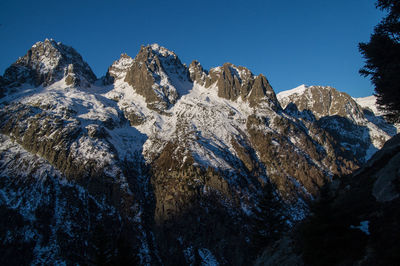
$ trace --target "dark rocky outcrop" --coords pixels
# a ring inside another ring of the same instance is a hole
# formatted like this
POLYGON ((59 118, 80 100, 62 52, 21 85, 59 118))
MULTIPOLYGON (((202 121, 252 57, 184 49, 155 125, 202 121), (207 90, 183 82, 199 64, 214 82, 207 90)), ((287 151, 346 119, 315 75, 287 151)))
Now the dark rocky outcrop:
POLYGON ((208 88, 213 85, 216 85, 218 89, 218 96, 229 100, 236 101, 239 97, 244 101, 249 101, 251 107, 255 106, 259 103, 266 100, 275 110, 279 109, 280 107, 275 94, 266 77, 260 74, 259 76, 254 76, 247 68, 240 66, 236 66, 230 63, 226 63, 221 67, 213 68, 208 72, 204 71, 200 64, 196 61, 193 61, 189 68, 191 75, 191 79, 195 82, 208 88))
POLYGON ((314 134, 307 134, 302 127, 293 122, 282 117, 276 117, 272 122, 276 131, 269 131, 262 130, 265 125, 269 123, 267 120, 259 118, 255 116, 250 116, 247 122, 247 126, 250 137, 250 142, 259 155, 261 161, 265 166, 269 173, 269 177, 276 185, 279 191, 286 197, 293 200, 297 200, 300 197, 305 199, 317 196, 320 188, 329 180, 329 173, 338 174, 347 174, 358 167, 351 159, 346 159, 337 155, 335 148, 338 144, 334 140, 328 133, 316 127, 310 127, 314 134), (297 143, 301 146, 296 146, 289 138, 294 138, 301 139, 297 143), (296 167, 292 166, 295 161, 296 167))
POLYGON ((152 166, 152 182, 154 190, 155 204, 155 212, 154 217, 156 225, 155 232, 157 241, 160 245, 160 253, 164 262, 168 265, 198 263, 202 261, 194 255, 193 259, 187 252, 198 252, 198 249, 205 248, 212 251, 218 261, 224 261, 230 265, 242 265, 251 261, 245 254, 250 251, 245 239, 248 234, 248 229, 243 228, 246 215, 240 211, 238 198, 240 194, 237 187, 227 182, 225 174, 211 167, 205 169, 199 166, 194 165, 193 157, 183 153, 175 143, 170 142, 165 147, 152 166))
POLYGON ((254 81, 250 94, 248 97, 249 103, 250 101, 250 106, 255 106, 263 100, 263 97, 267 97, 269 102, 270 102, 270 106, 273 106, 275 110, 278 110, 280 105, 279 104, 276 97, 275 93, 272 88, 268 81, 264 75, 260 74, 254 81))
POLYGON ((155 45, 142 46, 140 50, 126 74, 125 81, 134 88, 135 91, 140 95, 144 97, 149 108, 160 112, 165 110, 175 103, 179 96, 187 91, 191 85, 190 80, 189 73, 186 67, 182 64, 177 56, 173 53, 164 48, 154 44, 155 45))
MULTIPOLYGON (((137 256, 140 246, 140 222, 135 222, 127 218, 137 215, 138 209, 133 208, 136 200, 121 193, 120 197, 129 207, 124 210, 119 204, 115 205, 111 204, 107 195, 103 193, 93 194, 87 190, 85 186, 80 186, 72 182, 62 182, 65 177, 44 160, 37 156, 30 155, 4 159, 5 157, 12 156, 11 152, 2 150, 2 156, 0 166, 0 188, 5 192, 2 196, 0 203, 0 247, 0 264, 5 265, 27 264, 42 263, 47 264, 60 263, 93 265, 98 262, 112 261, 114 265, 128 253, 131 261, 140 261, 137 256), (19 201, 18 208, 9 207, 15 199, 19 201), (39 166, 46 166, 46 171, 41 171, 39 166), (11 202, 4 201, 4 196, 8 198, 11 202), (14 193, 21 193, 16 199, 14 193)), ((4 141, 4 135, 0 135, 0 142, 4 141)), ((104 183, 99 186, 106 186, 110 184, 104 183)))
POLYGON ((205 70, 204 70, 200 63, 196 60, 194 60, 189 66, 190 77, 193 82, 196 82, 201 85, 204 86, 206 81, 206 76, 207 78, 208 72, 205 70))
POLYGON ((296 239, 299 252, 302 256, 306 265, 394 265, 398 262, 400 246, 398 242, 400 231, 397 225, 400 221, 399 209, 400 205, 400 181, 399 168, 400 138, 397 134, 385 144, 383 148, 379 151, 362 167, 350 175, 335 178, 323 188, 320 200, 313 206, 313 215, 306 219, 298 229, 296 239))

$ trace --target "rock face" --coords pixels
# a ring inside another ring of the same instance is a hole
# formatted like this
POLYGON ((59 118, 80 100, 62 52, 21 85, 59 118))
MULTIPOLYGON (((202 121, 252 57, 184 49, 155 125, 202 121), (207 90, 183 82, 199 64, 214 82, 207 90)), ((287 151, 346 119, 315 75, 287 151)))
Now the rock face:
POLYGON ((279 109, 279 105, 274 92, 267 79, 261 74, 258 76, 254 76, 247 68, 240 66, 236 66, 230 63, 226 63, 221 67, 212 68, 208 73, 204 71, 199 62, 193 61, 189 68, 192 80, 197 83, 208 88, 213 85, 218 88, 218 96, 230 100, 235 101, 240 97, 243 101, 248 100, 252 108, 264 98, 268 98, 272 105, 279 109))
POLYGON ((400 136, 397 135, 391 139, 361 168, 351 175, 338 179, 334 179, 332 183, 324 189, 325 193, 319 204, 316 206, 314 215, 305 222, 300 233, 303 256, 305 265, 340 265, 344 263, 352 265, 395 265, 400 257, 395 250, 399 249, 398 239, 399 235, 398 223, 400 218, 398 213, 398 209, 400 205, 399 172, 400 136), (327 251, 326 246, 333 247, 327 251), (325 246, 321 246, 321 239, 325 246), (335 256, 328 256, 334 252, 335 256))
POLYGON ((364 109, 350 96, 331 87, 313 86, 308 87, 303 85, 291 90, 282 92, 277 96, 281 104, 287 112, 301 117, 308 120, 315 120, 319 127, 329 132, 334 138, 342 143, 347 152, 352 152, 362 163, 371 157, 374 152, 382 147, 385 142, 397 132, 395 126, 387 123, 384 119, 377 114, 376 115, 369 110, 364 109))
POLYGON ((83 61, 82 57, 71 47, 58 43, 53 40, 46 39, 44 42, 39 42, 32 46, 25 56, 20 58, 6 70, 3 77, 5 86, 16 87, 25 83, 29 83, 35 86, 41 85, 46 86, 50 85, 66 77, 66 84, 70 85, 87 87, 96 80, 96 77, 87 63, 83 61))
POLYGON ((109 67, 107 72, 103 83, 106 85, 112 84, 117 80, 125 79, 126 74, 129 69, 132 65, 134 60, 129 56, 126 54, 121 54, 120 58, 116 61, 109 67))
MULTIPOLYGON (((264 75, 255 76, 248 69, 227 63, 207 71, 195 60, 187 68, 172 51, 155 44, 142 47, 135 59, 124 54, 110 66, 105 76, 98 81, 76 50, 54 41, 47 40, 34 45, 25 56, 7 70, 1 82, 5 97, 0 100, 0 210, 13 221, 1 221, 7 230, 1 232, 2 253, 0 257, 6 260, 19 249, 13 248, 25 244, 27 263, 41 264, 94 264, 98 262, 116 264, 128 259, 143 264, 187 265, 204 264, 210 260, 227 265, 249 264, 252 260, 254 210, 259 204, 265 184, 272 184, 276 189, 271 196, 282 201, 287 222, 292 223, 304 218, 308 212, 308 203, 320 195, 320 188, 336 175, 348 174, 359 167, 371 142, 365 135, 386 138, 390 129, 371 131, 372 125, 378 126, 365 117, 360 107, 338 92, 328 92, 313 100, 325 101, 325 95, 332 102, 329 108, 314 101, 312 106, 322 107, 316 111, 303 109, 292 103, 282 106, 264 75), (343 135, 339 129, 347 128, 353 135, 343 135), (91 86, 90 90, 81 89, 84 83, 91 86), (341 104, 333 103, 337 96, 341 104)), ((378 195, 382 186, 377 185, 378 195)))
POLYGON ((316 86, 312 86, 308 87, 304 85, 289 91, 282 92, 278 95, 281 105, 285 108, 290 103, 294 103, 300 111, 309 110, 314 114, 317 119, 328 116, 338 116, 345 117, 352 121, 356 121, 363 118, 363 112, 359 105, 348 94, 338 91, 334 88, 330 87, 316 86))
POLYGON ((135 58, 132 65, 129 69, 124 80, 130 85, 131 85, 138 94, 144 97, 149 108, 158 111, 163 111, 175 103, 179 96, 186 93, 190 89, 191 85, 188 69, 180 62, 178 57, 172 52, 155 44, 154 45, 142 46, 138 54, 135 58))

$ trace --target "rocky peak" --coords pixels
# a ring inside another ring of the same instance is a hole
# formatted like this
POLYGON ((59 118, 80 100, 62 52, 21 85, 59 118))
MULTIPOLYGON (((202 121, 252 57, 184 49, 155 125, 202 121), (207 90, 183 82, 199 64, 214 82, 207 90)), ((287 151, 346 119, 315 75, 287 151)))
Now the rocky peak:
POLYGON ((18 86, 24 83, 30 83, 36 86, 42 85, 47 86, 64 78, 65 76, 67 85, 84 86, 84 87, 88 86, 96 80, 96 77, 87 63, 83 61, 82 56, 73 49, 73 48, 51 39, 47 39, 43 42, 36 42, 28 51, 26 55, 21 57, 6 70, 4 75, 4 79, 7 86, 18 86))
POLYGON ((254 106, 262 101, 266 102, 275 109, 280 107, 275 94, 266 77, 262 75, 256 76, 247 68, 240 66, 236 66, 230 63, 226 63, 221 67, 212 68, 206 77, 204 77, 206 73, 202 70, 196 62, 191 64, 191 76, 197 78, 194 80, 203 82, 205 87, 209 87, 215 85, 218 89, 218 95, 219 97, 234 101, 241 97, 242 100, 248 100, 251 106, 254 106))
POLYGON ((204 70, 200 63, 196 60, 194 60, 189 66, 190 77, 192 81, 197 83, 203 86, 205 85, 206 80, 208 73, 208 71, 204 70))
POLYGON ((254 106, 259 103, 266 99, 271 107, 273 107, 276 109, 280 109, 280 105, 276 97, 276 95, 272 88, 267 79, 264 75, 260 74, 254 80, 253 86, 248 98, 249 101, 251 106, 254 106))
POLYGON ((351 96, 344 92, 340 92, 334 88, 327 86, 308 86, 302 85, 297 88, 279 93, 277 97, 284 108, 290 103, 293 102, 300 111, 309 110, 313 112, 317 119, 328 116, 339 116, 347 118, 351 121, 358 121, 364 117, 362 109, 354 100, 351 96))
POLYGON ((163 111, 175 103, 179 96, 185 94, 191 88, 192 84, 188 70, 186 66, 182 64, 176 54, 157 44, 151 44, 153 45, 142 46, 139 52, 133 61, 127 72, 126 76, 124 80, 134 88, 136 92, 145 98, 149 108, 159 111, 163 111))
POLYGON ((334 136, 337 141, 344 144, 346 152, 355 157, 362 163, 369 159, 376 150, 381 148, 385 141, 396 133, 396 128, 379 117, 374 116, 372 112, 364 112, 363 108, 350 96, 346 93, 338 91, 331 87, 301 85, 297 88, 279 93, 277 97, 287 113, 309 121, 315 121, 316 124, 334 136), (295 105, 299 112, 294 111, 293 105, 295 105), (312 117, 308 114, 312 113, 312 117))
POLYGON ((116 80, 120 80, 125 78, 127 73, 129 69, 132 65, 134 60, 129 56, 127 54, 123 53, 118 60, 117 60, 109 67, 107 72, 105 78, 104 82, 106 85, 111 84, 116 80))
POLYGON ((176 60, 177 59, 177 55, 172 51, 169 50, 164 47, 159 45, 160 44, 155 43, 154 44, 148 45, 147 44, 146 48, 151 50, 154 53, 162 57, 172 57, 176 60))

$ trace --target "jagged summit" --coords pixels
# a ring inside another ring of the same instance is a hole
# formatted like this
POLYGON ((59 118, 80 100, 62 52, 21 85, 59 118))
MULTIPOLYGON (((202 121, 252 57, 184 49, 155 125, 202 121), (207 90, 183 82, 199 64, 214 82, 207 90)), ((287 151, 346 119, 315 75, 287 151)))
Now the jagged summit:
POLYGON ((96 77, 87 63, 83 61, 81 55, 74 49, 52 39, 46 39, 45 41, 35 43, 28 51, 26 55, 20 58, 8 68, 7 68, 3 77, 6 86, 17 87, 25 83, 29 83, 35 86, 41 85, 46 86, 53 84, 55 82, 65 78, 67 85, 81 86, 86 87, 96 80, 96 77))
POLYGON ((107 85, 114 83, 114 81, 118 80, 125 79, 126 74, 129 69, 132 65, 134 59, 125 53, 123 53, 118 60, 117 60, 109 67, 104 80, 104 84, 107 85))
MULTIPOLYGON (((10 68, 5 80, 0 77, 0 86, 16 93, 6 95, 0 102, 0 211, 10 221, 4 227, 6 245, 0 252, 7 255, 4 260, 25 257, 28 261, 8 264, 92 264, 111 254, 119 255, 111 262, 130 261, 135 265, 136 260, 123 254, 139 257, 142 265, 187 265, 207 264, 201 257, 215 258, 213 265, 251 265, 253 226, 260 200, 272 196, 283 203, 288 225, 303 219, 308 212, 308 202, 319 195, 320 188, 336 175, 349 174, 390 135, 366 119, 351 121, 333 111, 325 118, 311 111, 301 111, 292 103, 291 108, 282 109, 266 76, 253 74, 249 69, 229 63, 206 71, 196 60, 188 67, 181 62, 176 54, 158 45, 143 46, 134 58, 123 53, 109 68, 106 77, 93 84, 92 90, 70 85, 79 79, 89 82, 95 79, 87 65, 75 50, 53 40, 47 40, 36 44, 10 68), (265 184, 274 184, 273 193, 264 194, 265 184), (244 260, 235 263, 240 256, 244 260)), ((337 101, 350 115, 354 106, 342 100, 340 95, 329 89, 307 88, 300 96, 311 95, 309 107, 334 106, 337 101)))
POLYGON ((317 124, 338 138, 342 143, 346 143, 347 150, 352 152, 364 162, 392 136, 397 133, 393 125, 388 125, 381 117, 377 117, 372 113, 365 113, 363 107, 358 104, 351 96, 332 87, 326 86, 310 86, 302 85, 291 90, 280 92, 277 96, 282 106, 287 112, 297 116, 310 116, 306 113, 312 113, 313 117, 317 120, 317 124), (295 106, 299 112, 296 115, 293 111, 295 106))
POLYGON ((152 45, 142 46, 128 70, 124 81, 131 85, 137 93, 145 98, 149 108, 160 111, 160 112, 164 111, 174 104, 181 95, 186 94, 192 85, 187 67, 181 63, 176 54, 158 45, 154 44, 152 45))
POLYGON ((248 101, 252 107, 262 102, 266 102, 271 108, 277 110, 281 108, 277 100, 275 93, 265 76, 261 74, 256 76, 248 69, 245 67, 235 65, 231 63, 226 63, 221 66, 210 69, 208 72, 203 69, 199 62, 193 61, 189 68, 191 77, 193 81, 207 88, 215 85, 218 90, 218 96, 230 100, 235 101, 240 98, 244 101, 248 101))
POLYGON ((159 45, 160 44, 154 43, 146 46, 145 47, 151 48, 153 52, 160 55, 165 57, 166 56, 175 56, 176 58, 176 54, 172 51, 171 51, 164 47, 159 45))
POLYGON ((363 116, 362 108, 355 102, 351 96, 344 92, 340 92, 335 88, 328 86, 310 86, 303 85, 287 91, 280 92, 277 96, 281 104, 284 108, 291 102, 295 103, 299 110, 310 110, 315 114, 317 118, 336 115, 349 118, 353 121, 361 119, 363 116))

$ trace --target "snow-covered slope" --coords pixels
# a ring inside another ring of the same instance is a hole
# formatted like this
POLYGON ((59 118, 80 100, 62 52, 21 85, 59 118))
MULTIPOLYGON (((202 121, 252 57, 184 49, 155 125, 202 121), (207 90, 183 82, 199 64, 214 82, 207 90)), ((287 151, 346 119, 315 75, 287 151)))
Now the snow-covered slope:
MULTIPOLYGON (((52 242, 61 253, 53 256, 45 263, 59 261, 89 263, 81 258, 75 261, 70 253, 62 255, 63 246, 56 241, 87 241, 87 246, 74 252, 85 258, 96 259, 99 239, 93 238, 92 233, 99 229, 102 237, 127 235, 131 254, 138 254, 141 263, 181 265, 180 257, 188 263, 206 257, 227 264, 232 264, 231 258, 248 251, 250 228, 245 222, 252 219, 265 184, 270 183, 277 189, 272 196, 283 200, 288 224, 301 219, 307 214, 307 202, 319 194, 319 188, 335 175, 346 174, 357 168, 379 138, 383 140, 389 136, 390 124, 384 130, 370 118, 365 118, 360 107, 345 95, 329 88, 303 86, 277 96, 265 76, 252 74, 247 68, 228 63, 206 71, 196 60, 186 67, 175 53, 156 44, 143 46, 134 58, 124 54, 110 66, 105 76, 96 81, 89 67, 74 49, 52 40, 36 43, 27 55, 12 65, 0 81, 3 94, 0 100, 0 134, 1 206, 6 210, 13 209, 27 220, 26 207, 9 202, 29 201, 31 191, 23 195, 15 192, 43 186, 52 196, 52 200, 74 205, 81 204, 77 213, 65 207, 63 218, 48 228, 70 232, 69 227, 88 228, 84 237, 68 233, 52 242), (283 101, 307 94, 303 109, 283 101), (96 222, 86 223, 86 212, 91 212, 96 222), (229 249, 227 243, 236 243, 240 249, 229 249), (102 207, 91 209, 93 202, 102 207), (80 221, 73 220, 71 216, 80 217, 80 221), (43 172, 48 180, 43 184, 43 172), (95 227, 103 222, 108 226, 95 227), (208 239, 210 234, 216 237, 212 240, 208 239), (115 228, 108 223, 117 223, 115 228)), ((116 254, 122 253, 120 243, 109 240, 108 248, 116 254)), ((28 227, 34 234, 43 235, 31 222, 28 227)), ((34 250, 34 259, 39 260, 43 256, 34 250)), ((35 242, 35 247, 49 247, 35 242)))
POLYGON ((378 115, 374 96, 356 99, 351 98, 348 94, 338 91, 332 87, 312 86, 303 85, 291 90, 280 92, 277 96, 281 104, 285 108, 289 106, 288 111, 290 112, 294 107, 289 105, 294 104, 296 109, 303 112, 308 110, 314 115, 321 127, 329 131, 341 141, 343 146, 359 154, 359 159, 366 162, 376 151, 382 147, 385 142, 397 133, 396 128, 392 125, 388 124, 383 118, 378 115), (374 112, 365 113, 363 109, 366 107, 374 112), (359 102, 363 105, 358 104, 359 102))
POLYGON ((354 99, 362 108, 371 110, 376 116, 381 116, 382 114, 382 112, 378 110, 376 102, 376 96, 372 95, 371 96, 356 98, 354 98, 354 99))
POLYGON ((289 96, 295 95, 298 96, 303 94, 308 88, 309 87, 304 84, 292 89, 280 92, 277 95, 278 100, 280 101, 283 106, 287 106, 288 102, 287 101, 289 96))
POLYGON ((8 88, 5 92, 9 91, 13 92, 24 83, 27 83, 36 86, 42 85, 47 86, 64 78, 68 85, 87 87, 96 80, 96 77, 87 63, 83 61, 82 57, 73 48, 52 40, 47 39, 43 42, 39 42, 35 43, 25 56, 21 57, 4 72, 3 79, 3 87, 8 88))

